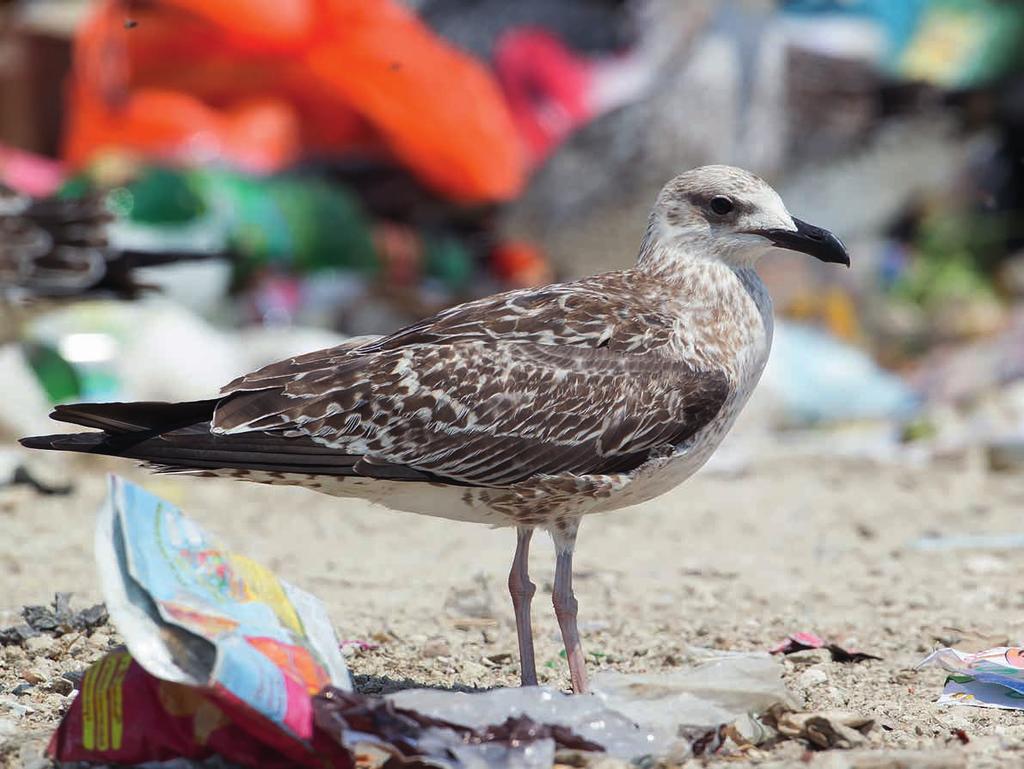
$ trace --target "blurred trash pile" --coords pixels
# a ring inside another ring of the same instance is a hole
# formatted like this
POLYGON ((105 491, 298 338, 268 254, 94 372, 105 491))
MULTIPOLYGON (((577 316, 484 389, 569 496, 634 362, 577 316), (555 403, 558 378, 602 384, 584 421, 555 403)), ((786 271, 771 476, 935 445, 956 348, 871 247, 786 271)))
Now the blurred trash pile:
MULTIPOLYGON (((41 299, 162 294, 212 324, 234 328, 322 327, 346 335, 387 332, 473 296, 621 267, 632 261, 654 191, 676 170, 716 161, 742 165, 769 178, 798 216, 827 224, 849 243, 855 268, 841 276, 804 260, 777 254, 760 265, 783 319, 755 411, 762 430, 814 430, 853 423, 891 426, 883 439, 890 454, 904 443, 944 447, 983 444, 1000 467, 1012 465, 1024 428, 1024 346, 1020 342, 1024 263, 1024 5, 993 0, 693 0, 521 0, 305 0, 284 4, 252 0, 108 0, 56 3, 4 3, 0 16, 0 182, 12 190, 0 205, 0 339, 21 342, 51 401, 79 397, 152 397, 108 371, 150 367, 123 357, 147 349, 120 330, 110 366, 66 360, 67 334, 108 333, 91 321, 40 322, 41 299)), ((205 345, 192 331, 160 342, 175 362, 205 345)), ((229 355, 215 332, 208 348, 229 355)))
MULTIPOLYGON (((545 687, 501 688, 476 693, 411 688, 383 697, 354 693, 335 633, 320 602, 243 556, 224 549, 173 505, 116 476, 110 476, 109 496, 96 521, 96 559, 107 610, 125 644, 94 662, 76 684, 77 694, 50 742, 48 752, 55 760, 125 763, 218 757, 248 766, 380 766, 392 761, 442 767, 521 766, 546 769, 556 763, 556 753, 613 757, 630 761, 676 761, 717 750, 737 753, 778 740, 794 738, 817 748, 847 748, 862 744, 873 721, 851 713, 800 713, 782 681, 782 664, 768 654, 692 649, 693 665, 668 673, 633 675, 604 671, 595 676, 593 696, 571 696, 545 687)), ((53 611, 40 606, 26 614, 26 626, 3 631, 4 643, 20 644, 52 627, 91 628, 107 620, 101 606, 73 614, 59 595, 53 611)))

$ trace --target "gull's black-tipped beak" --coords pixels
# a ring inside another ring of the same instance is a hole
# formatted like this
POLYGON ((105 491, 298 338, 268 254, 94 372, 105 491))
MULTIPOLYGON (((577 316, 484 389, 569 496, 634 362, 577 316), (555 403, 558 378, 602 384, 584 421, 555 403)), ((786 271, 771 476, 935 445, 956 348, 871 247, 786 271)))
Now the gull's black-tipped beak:
POLYGON ((846 248, 840 239, 827 230, 804 222, 794 217, 793 221, 797 228, 795 231, 776 229, 757 230, 753 233, 765 237, 778 247, 808 254, 824 262, 842 264, 850 267, 850 258, 846 248))

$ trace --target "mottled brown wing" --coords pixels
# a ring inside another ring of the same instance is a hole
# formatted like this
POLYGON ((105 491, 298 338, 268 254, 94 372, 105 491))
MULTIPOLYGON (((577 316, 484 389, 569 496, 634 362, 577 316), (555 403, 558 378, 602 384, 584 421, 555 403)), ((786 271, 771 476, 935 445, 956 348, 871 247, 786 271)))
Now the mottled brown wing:
POLYGON ((231 393, 265 389, 273 387, 281 387, 293 379, 301 377, 311 372, 340 365, 353 357, 353 351, 380 338, 376 336, 362 336, 350 339, 337 346, 311 352, 269 364, 255 371, 237 378, 221 388, 221 394, 226 395, 231 393))
POLYGON ((441 345, 420 344, 359 355, 332 350, 296 359, 290 377, 265 375, 266 389, 248 390, 242 384, 218 404, 213 422, 214 433, 234 435, 252 432, 310 438, 357 460, 351 474, 400 478, 402 468, 457 483, 505 486, 541 474, 587 474, 629 472, 656 452, 683 442, 715 417, 729 393, 728 381, 722 372, 697 371, 657 353, 641 355, 618 353, 603 347, 576 347, 517 342, 470 342, 441 345))
POLYGON ((600 347, 627 352, 653 349, 667 343, 673 329, 673 318, 655 309, 658 300, 649 293, 660 289, 655 285, 639 285, 640 275, 621 272, 605 274, 568 283, 507 292, 453 307, 390 335, 358 348, 362 353, 396 349, 415 344, 444 344, 473 341, 526 341, 538 344, 600 347))
POLYGON ((612 352, 631 352, 656 350, 668 343, 673 331, 674 319, 651 308, 637 307, 644 295, 643 290, 638 293, 637 278, 627 278, 624 273, 608 273, 571 283, 505 292, 450 308, 387 336, 355 338, 335 347, 276 362, 238 378, 221 389, 222 394, 283 385, 293 378, 317 370, 343 365, 354 356, 368 356, 418 345, 445 345, 474 342, 528 342, 534 344, 606 349, 612 352))

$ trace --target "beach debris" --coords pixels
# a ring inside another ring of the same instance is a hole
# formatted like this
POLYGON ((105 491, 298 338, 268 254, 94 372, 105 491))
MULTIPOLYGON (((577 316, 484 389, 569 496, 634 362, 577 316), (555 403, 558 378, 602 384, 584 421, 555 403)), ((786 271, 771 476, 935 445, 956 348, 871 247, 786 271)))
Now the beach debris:
POLYGON ((310 763, 313 732, 313 696, 327 685, 350 691, 351 684, 334 631, 319 600, 283 581, 252 560, 223 548, 173 505, 116 476, 110 477, 108 498, 97 519, 96 560, 110 618, 125 640, 127 649, 110 652, 86 671, 80 691, 50 743, 50 755, 59 761, 94 761, 131 763, 180 757, 198 759, 218 754, 230 761, 263 767, 310 763))
POLYGON ((107 610, 103 604, 94 605, 82 610, 72 610, 70 606, 72 593, 57 593, 51 606, 33 605, 25 606, 22 611, 24 623, 0 629, 0 646, 26 643, 31 639, 44 634, 57 637, 73 632, 89 632, 107 623, 107 610))
POLYGON ((433 758, 432 765, 451 766, 453 756, 456 765, 475 766, 502 766, 547 769, 552 765, 556 749, 603 753, 603 746, 580 737, 566 726, 542 724, 525 715, 509 715, 502 722, 474 728, 457 724, 396 705, 393 699, 360 695, 329 688, 315 698, 316 725, 321 738, 329 738, 348 755, 362 755, 375 751, 405 763, 412 757, 433 758))
POLYGON ((866 745, 868 733, 874 725, 874 720, 852 712, 835 710, 822 711, 795 712, 782 707, 776 707, 769 710, 762 718, 765 723, 778 731, 779 735, 785 738, 801 740, 818 749, 848 749, 866 745))
MULTIPOLYGON (((98 515, 96 557, 110 619, 125 640, 126 648, 109 649, 109 635, 97 630, 87 640, 91 644, 102 636, 102 656, 72 686, 80 690, 50 743, 49 755, 57 760, 126 763, 219 757, 228 761, 266 769, 291 766, 352 768, 371 755, 370 766, 513 767, 549 769, 557 751, 605 754, 606 759, 680 761, 720 750, 732 732, 747 743, 773 735, 755 718, 773 706, 793 710, 794 701, 782 681, 783 665, 769 654, 690 649, 691 666, 668 673, 634 676, 604 670, 593 678, 594 696, 572 696, 547 687, 504 688, 472 693, 425 689, 403 690, 383 697, 353 693, 341 649, 370 650, 376 645, 356 640, 340 644, 320 602, 248 559, 224 548, 171 504, 120 478, 111 477, 108 500, 98 515)), ((30 620, 43 627, 60 626, 68 600, 59 596, 52 610, 34 609, 30 620)))
POLYGON ((833 661, 843 663, 854 663, 869 660, 878 660, 882 658, 861 651, 848 649, 835 643, 831 643, 811 632, 801 631, 789 635, 784 641, 769 650, 769 654, 779 654, 788 655, 798 652, 814 649, 825 649, 829 651, 833 661))
POLYGON ((610 670, 602 670, 595 675, 592 686, 595 695, 610 708, 623 713, 633 721, 673 733, 683 729, 708 729, 731 722, 748 713, 760 713, 779 703, 795 704, 782 679, 783 667, 768 654, 691 648, 689 652, 695 664, 685 669, 647 674, 626 674, 610 670))
POLYGON ((343 654, 350 650, 353 652, 360 652, 373 651, 380 648, 380 644, 373 642, 360 639, 343 639, 339 645, 343 654))
POLYGON ((509 688, 471 694, 421 689, 397 692, 386 697, 398 707, 477 730, 514 718, 525 717, 538 724, 562 726, 581 738, 600 746, 609 756, 632 761, 648 757, 681 761, 688 756, 710 753, 720 748, 735 722, 749 722, 749 715, 763 712, 773 705, 795 703, 781 681, 782 665, 765 653, 741 653, 693 649, 694 663, 689 669, 649 675, 599 671, 592 680, 593 697, 574 697, 543 687, 509 688))
POLYGON ((947 647, 934 651, 918 664, 917 668, 940 667, 949 673, 937 704, 944 705, 960 705, 1017 710, 1024 710, 1024 647, 1012 647, 1002 646, 975 653, 970 653, 947 647))

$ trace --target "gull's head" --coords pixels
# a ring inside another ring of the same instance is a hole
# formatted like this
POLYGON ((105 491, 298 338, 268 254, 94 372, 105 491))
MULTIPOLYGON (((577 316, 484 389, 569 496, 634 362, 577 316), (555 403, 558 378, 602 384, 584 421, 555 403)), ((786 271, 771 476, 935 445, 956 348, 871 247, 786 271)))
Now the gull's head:
POLYGON ((828 231, 793 217, 776 191, 761 178, 745 170, 723 165, 710 165, 687 171, 668 182, 660 192, 651 215, 646 246, 640 257, 656 261, 674 258, 672 254, 713 259, 738 267, 752 266, 762 256, 774 248, 801 252, 827 262, 849 265, 850 261, 845 247, 838 238, 828 231))

